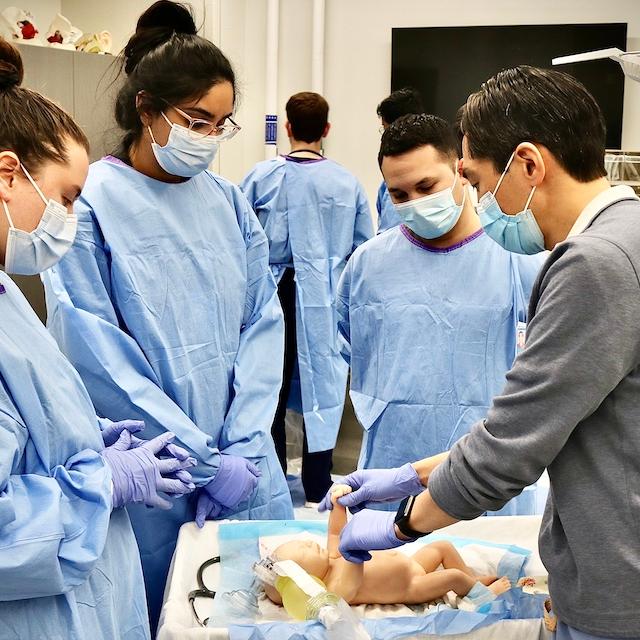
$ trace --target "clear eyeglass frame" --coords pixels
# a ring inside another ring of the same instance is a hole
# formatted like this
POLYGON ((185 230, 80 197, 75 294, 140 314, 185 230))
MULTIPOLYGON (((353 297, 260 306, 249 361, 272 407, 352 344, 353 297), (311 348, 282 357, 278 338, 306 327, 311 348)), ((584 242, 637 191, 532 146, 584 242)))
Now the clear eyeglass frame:
POLYGON ((176 106, 167 103, 169 107, 177 112, 177 113, 188 121, 188 129, 191 137, 194 139, 202 139, 210 136, 219 142, 231 139, 241 130, 241 126, 239 125, 229 116, 226 120, 231 124, 216 125, 208 120, 193 118, 176 106))

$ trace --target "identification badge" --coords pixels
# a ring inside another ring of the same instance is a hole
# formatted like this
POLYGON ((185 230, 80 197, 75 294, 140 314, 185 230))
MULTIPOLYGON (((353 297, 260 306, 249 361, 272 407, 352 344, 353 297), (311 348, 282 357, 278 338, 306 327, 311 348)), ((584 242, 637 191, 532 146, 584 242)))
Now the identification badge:
POLYGON ((526 333, 527 323, 518 321, 516 329, 516 356, 520 354, 524 350, 525 346, 526 333))

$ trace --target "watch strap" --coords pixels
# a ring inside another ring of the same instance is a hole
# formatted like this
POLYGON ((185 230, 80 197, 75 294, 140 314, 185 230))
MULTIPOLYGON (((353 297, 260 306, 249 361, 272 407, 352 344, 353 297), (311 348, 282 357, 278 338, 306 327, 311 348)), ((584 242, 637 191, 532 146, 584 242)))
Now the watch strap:
POLYGON ((422 532, 412 529, 409 525, 409 521, 416 497, 417 496, 411 495, 402 500, 399 507, 394 520, 394 524, 398 527, 399 531, 405 536, 409 538, 416 539, 427 535, 431 532, 422 532))

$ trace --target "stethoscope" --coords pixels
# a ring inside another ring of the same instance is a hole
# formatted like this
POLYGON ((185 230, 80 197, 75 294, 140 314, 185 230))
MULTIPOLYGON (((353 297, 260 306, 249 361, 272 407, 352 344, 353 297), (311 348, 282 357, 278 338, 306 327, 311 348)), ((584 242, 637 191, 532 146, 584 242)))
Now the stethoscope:
POLYGON ((205 570, 214 564, 220 563, 220 556, 215 556, 202 563, 198 569, 197 574, 197 580, 198 588, 193 590, 188 593, 188 598, 191 608, 196 620, 201 627, 206 627, 209 619, 208 617, 202 621, 199 616, 194 603, 197 598, 203 598, 214 599, 216 595, 216 592, 208 588, 204 583, 203 574, 205 570))

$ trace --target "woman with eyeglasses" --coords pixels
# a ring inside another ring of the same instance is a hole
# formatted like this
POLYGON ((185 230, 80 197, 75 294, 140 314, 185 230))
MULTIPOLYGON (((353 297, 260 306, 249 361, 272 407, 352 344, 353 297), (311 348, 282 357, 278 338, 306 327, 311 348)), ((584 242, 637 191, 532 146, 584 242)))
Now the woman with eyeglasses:
POLYGON ((198 488, 197 499, 177 501, 171 512, 133 508, 129 511, 141 552, 152 626, 157 624, 166 577, 180 525, 195 518, 201 527, 206 518, 292 519, 292 503, 270 434, 281 382, 283 355, 283 324, 276 286, 268 266, 268 241, 248 202, 237 187, 207 170, 220 144, 240 129, 231 118, 235 103, 235 76, 229 61, 215 45, 197 35, 192 16, 183 5, 161 0, 143 13, 124 51, 124 81, 116 101, 116 121, 124 133, 119 150, 91 166, 87 182, 75 209, 78 217, 78 235, 67 257, 45 275, 50 330, 82 377, 99 413, 113 420, 134 416, 146 422, 145 437, 153 437, 169 428, 176 436, 176 443, 188 449, 199 463, 190 471, 198 488))

